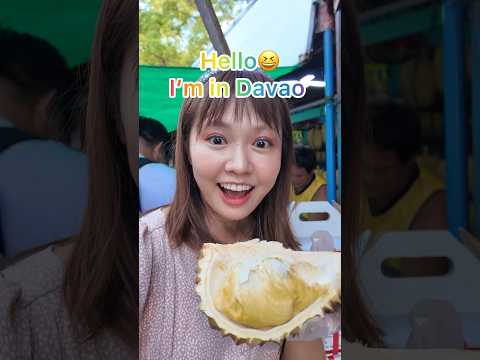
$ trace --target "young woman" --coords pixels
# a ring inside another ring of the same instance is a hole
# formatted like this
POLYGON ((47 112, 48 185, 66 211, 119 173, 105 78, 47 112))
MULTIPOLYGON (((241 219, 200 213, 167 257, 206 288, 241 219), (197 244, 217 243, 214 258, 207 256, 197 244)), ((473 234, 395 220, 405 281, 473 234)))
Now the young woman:
MULTIPOLYGON (((191 358, 202 359, 280 359, 281 347, 270 342, 263 346, 235 345, 232 339, 223 337, 220 331, 210 329, 206 316, 198 309, 199 299, 195 292, 195 275, 198 251, 203 243, 211 242, 228 244, 257 237, 263 239, 280 241, 288 248, 299 249, 290 228, 287 209, 290 186, 290 170, 293 159, 291 120, 286 102, 282 99, 236 98, 220 99, 207 97, 201 98, 189 98, 185 100, 179 119, 176 148, 177 189, 172 206, 149 213, 140 220, 140 354, 142 359, 164 358, 173 359, 191 358)), ((309 341, 286 341, 281 359, 320 359, 323 353, 322 338, 309 341)), ((243 77, 254 81, 272 81, 260 72, 228 72, 212 74, 219 81, 227 82, 233 90, 236 77, 243 77)))
POLYGON ((136 359, 138 355, 138 249, 136 235, 138 216, 138 190, 135 180, 137 174, 138 144, 137 137, 138 115, 136 78, 138 66, 138 2, 131 0, 104 0, 101 8, 92 52, 86 127, 86 150, 88 155, 90 176, 88 206, 80 234, 68 241, 50 246, 19 262, 0 273, 0 359, 136 359))

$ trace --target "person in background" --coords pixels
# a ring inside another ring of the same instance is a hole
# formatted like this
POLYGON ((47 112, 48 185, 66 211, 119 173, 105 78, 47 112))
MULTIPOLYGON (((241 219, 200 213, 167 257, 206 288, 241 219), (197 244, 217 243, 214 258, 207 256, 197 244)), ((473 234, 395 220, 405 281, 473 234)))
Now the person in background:
POLYGON ((145 213, 153 209, 170 204, 174 196, 176 185, 176 170, 166 164, 169 162, 171 145, 170 136, 165 126, 158 121, 144 117, 140 117, 139 136, 139 183, 140 205, 140 212, 145 213))
MULTIPOLYGON (((303 145, 296 145, 294 149, 295 157, 295 161, 291 168, 292 184, 290 194, 290 201, 298 202, 313 201, 327 201, 326 190, 326 181, 325 179, 316 168, 316 162, 315 153, 310 147, 303 145)), ((320 221, 329 219, 327 213, 300 213, 300 219, 304 221, 320 221)))
MULTIPOLYGON (((418 162, 417 158, 421 145, 420 130, 416 113, 399 100, 386 98, 373 101, 369 107, 369 128, 366 138, 366 144, 362 156, 362 175, 364 195, 362 227, 366 234, 363 246, 365 251, 372 248, 382 234, 393 231, 428 230, 447 229, 446 210, 446 195, 443 181, 435 176, 430 170, 418 162)), ((392 276, 415 276, 416 274, 443 273, 447 271, 448 264, 433 259, 419 263, 400 258, 396 258, 386 261, 385 270, 392 276)))
POLYGON ((64 58, 56 48, 41 38, 25 33, 21 33, 5 28, 0 28, 0 45, 2 49, 2 55, 0 61, 0 85, 1 103, 0 115, 4 121, 8 121, 17 128, 35 136, 47 137, 46 128, 48 114, 47 109, 49 103, 61 89, 65 87, 71 80, 71 73, 64 58))
POLYGON ((296 145, 294 149, 295 155, 295 162, 292 167, 292 186, 290 200, 293 201, 326 201, 326 181, 322 175, 316 170, 316 163, 315 152, 309 147, 302 145, 296 145))
POLYGON ((71 80, 71 75, 65 60, 57 50, 43 39, 27 34, 0 28, 0 46, 2 53, 0 60, 0 249, 7 258, 33 247, 79 233, 86 204, 87 190, 87 162, 84 154, 56 142, 48 140, 51 135, 47 129, 49 113, 48 105, 60 90, 64 88, 71 80))
POLYGON ((171 144, 170 135, 164 125, 160 122, 151 118, 140 116, 139 135, 139 154, 140 158, 139 163, 139 168, 149 163, 154 162, 168 164, 171 144))
POLYGON ((444 229, 448 228, 446 218, 446 206, 444 185, 443 181, 435 176, 427 169, 419 164, 416 158, 421 146, 419 123, 415 112, 400 101, 395 99, 379 99, 371 103, 368 110, 370 128, 366 135, 367 143, 363 152, 362 161, 362 176, 364 192, 365 209, 363 223, 364 229, 369 229, 373 238, 387 231, 395 231, 444 229))

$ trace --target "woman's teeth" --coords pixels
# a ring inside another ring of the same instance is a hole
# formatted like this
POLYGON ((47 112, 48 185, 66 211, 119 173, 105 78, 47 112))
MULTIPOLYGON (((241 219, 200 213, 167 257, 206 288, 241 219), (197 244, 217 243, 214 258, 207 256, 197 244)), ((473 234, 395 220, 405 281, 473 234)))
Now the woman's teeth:
POLYGON ((252 189, 254 187, 246 184, 233 184, 225 183, 223 184, 219 184, 221 188, 226 190, 239 192, 248 191, 252 189))

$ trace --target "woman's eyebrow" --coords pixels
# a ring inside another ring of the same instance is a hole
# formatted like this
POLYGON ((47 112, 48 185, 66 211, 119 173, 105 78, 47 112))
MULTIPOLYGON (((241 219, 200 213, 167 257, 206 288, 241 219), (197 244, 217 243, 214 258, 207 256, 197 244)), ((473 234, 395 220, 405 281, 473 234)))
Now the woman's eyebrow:
POLYGON ((272 128, 266 124, 264 123, 258 123, 253 125, 254 128, 260 130, 272 130, 272 128))
POLYGON ((211 122, 207 124, 204 125, 203 128, 213 128, 211 127, 218 128, 229 128, 233 127, 231 125, 226 123, 222 121, 218 121, 216 122, 211 122))
MULTIPOLYGON (((232 124, 231 122, 227 123, 222 120, 219 121, 210 123, 210 124, 204 126, 204 128, 210 128, 208 127, 227 129, 231 129, 231 128, 235 129, 239 124, 234 122, 232 124)), ((273 129, 265 123, 263 122, 251 122, 251 127, 256 130, 269 130, 274 131, 274 129, 273 129)))
POLYGON ((255 130, 260 131, 271 131, 277 133, 279 132, 273 127, 264 122, 256 122, 258 123, 253 123, 252 126, 255 130))

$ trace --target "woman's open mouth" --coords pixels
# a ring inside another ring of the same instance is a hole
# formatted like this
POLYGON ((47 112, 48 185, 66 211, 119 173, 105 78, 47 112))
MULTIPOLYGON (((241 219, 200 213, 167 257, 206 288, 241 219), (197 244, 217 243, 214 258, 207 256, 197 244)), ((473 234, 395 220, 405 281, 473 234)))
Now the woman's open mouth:
POLYGON ((220 183, 217 184, 221 191, 223 199, 228 205, 232 205, 236 206, 243 205, 248 199, 254 187, 250 185, 246 184, 221 183, 220 183))

